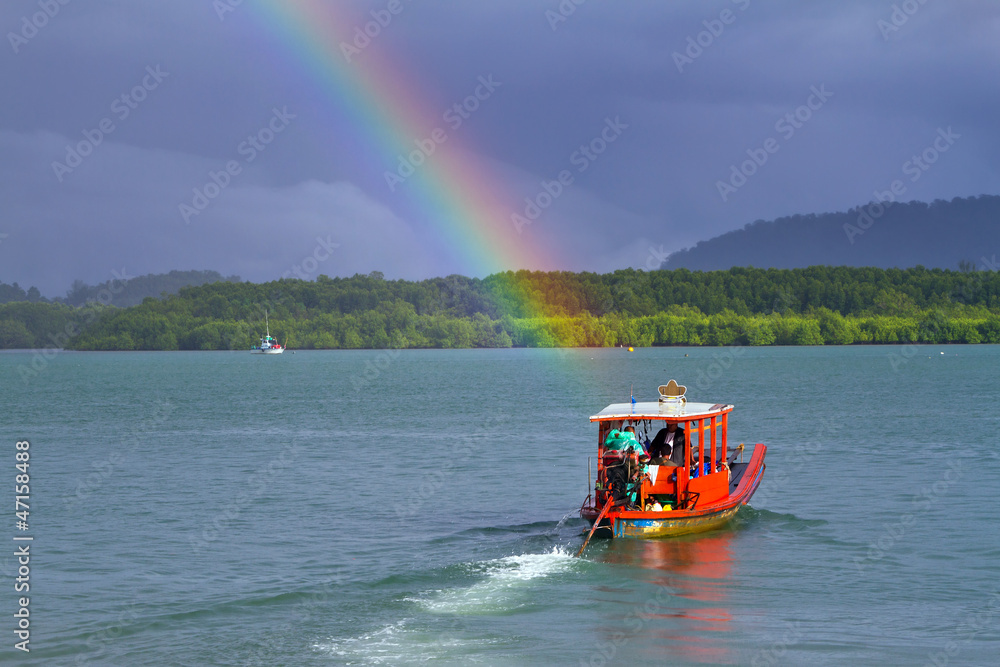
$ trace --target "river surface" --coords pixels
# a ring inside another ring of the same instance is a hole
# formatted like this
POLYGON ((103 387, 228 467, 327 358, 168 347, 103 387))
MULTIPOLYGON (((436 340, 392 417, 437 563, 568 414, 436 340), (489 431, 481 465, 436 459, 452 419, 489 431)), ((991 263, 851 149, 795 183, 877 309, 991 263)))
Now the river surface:
POLYGON ((301 351, 271 358, 233 352, 100 353, 60 352, 45 359, 28 352, 0 353, 4 408, 0 413, 0 458, 7 461, 7 547, 0 556, 3 664, 74 665, 740 664, 887 665, 995 664, 1000 652, 1000 448, 1000 346, 921 346, 917 347, 684 348, 551 350, 301 351), (613 401, 651 400, 670 377, 688 386, 689 400, 733 403, 729 441, 767 444, 767 469, 757 495, 727 528, 697 536, 653 541, 595 541, 575 560, 585 524, 575 512, 586 495, 588 457, 596 452, 596 428, 587 419, 613 401), (12 615, 17 610, 15 536, 30 536, 30 654, 15 650, 12 615), (29 530, 14 528, 15 442, 30 441, 29 530))

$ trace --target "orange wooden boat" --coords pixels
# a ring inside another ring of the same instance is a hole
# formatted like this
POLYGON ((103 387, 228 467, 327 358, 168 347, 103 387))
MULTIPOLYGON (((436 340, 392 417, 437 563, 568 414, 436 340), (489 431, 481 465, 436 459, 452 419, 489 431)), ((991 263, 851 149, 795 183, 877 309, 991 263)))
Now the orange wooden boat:
POLYGON ((749 501, 759 485, 764 471, 765 445, 757 443, 748 453, 742 444, 731 452, 728 447, 728 417, 734 405, 687 402, 683 388, 672 381, 660 388, 660 399, 654 402, 612 404, 589 419, 599 425, 597 475, 593 492, 584 502, 579 514, 593 525, 592 536, 645 538, 677 535, 709 530, 727 522, 749 501), (671 424, 684 431, 683 453, 674 451, 670 459, 657 459, 669 465, 652 465, 642 442, 639 447, 615 448, 630 435, 625 429, 632 427, 642 440, 671 424))

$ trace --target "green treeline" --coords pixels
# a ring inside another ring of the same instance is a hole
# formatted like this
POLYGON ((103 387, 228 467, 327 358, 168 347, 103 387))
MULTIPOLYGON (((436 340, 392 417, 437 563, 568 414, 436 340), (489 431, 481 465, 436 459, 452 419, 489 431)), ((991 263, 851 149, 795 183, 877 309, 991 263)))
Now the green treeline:
POLYGON ((99 319, 103 311, 99 306, 92 305, 76 308, 59 303, 18 301, 0 305, 0 349, 68 347, 71 338, 99 319))
POLYGON ((427 348, 593 346, 831 344, 921 342, 1000 343, 1000 273, 989 271, 813 267, 787 270, 742 268, 711 272, 623 270, 608 274, 556 272, 508 272, 477 279, 456 276, 420 281, 386 281, 379 272, 347 278, 318 277, 316 281, 281 280, 264 284, 221 282, 186 288, 164 299, 147 298, 139 305, 125 309, 92 304, 87 317, 61 304, 0 304, 0 347, 41 347, 49 344, 59 322, 75 328, 64 347, 95 350, 249 349, 264 331, 264 310, 269 313, 270 333, 293 348, 427 348), (13 306, 67 309, 50 314, 53 321, 43 322, 37 312, 29 324, 7 310, 13 306))
POLYGON ((15 302, 41 302, 62 303, 72 306, 82 306, 95 301, 120 307, 125 307, 139 304, 148 296, 158 297, 176 293, 181 287, 224 281, 240 281, 239 276, 225 277, 215 271, 171 271, 165 274, 148 274, 136 277, 128 277, 123 270, 120 274, 116 271, 112 273, 117 277, 96 285, 91 286, 80 280, 74 281, 65 297, 45 298, 36 287, 32 286, 26 291, 15 282, 9 285, 0 281, 0 304, 15 302))
POLYGON ((34 302, 45 301, 37 287, 32 286, 26 291, 15 281, 11 286, 0 281, 0 304, 23 301, 34 302))
POLYGON ((135 277, 122 276, 91 287, 79 279, 75 281, 62 301, 73 306, 80 306, 93 301, 112 304, 119 307, 125 307, 139 304, 147 297, 160 297, 166 294, 176 294, 182 287, 224 281, 240 281, 239 276, 225 277, 215 271, 181 271, 176 270, 163 274, 151 274, 135 277))

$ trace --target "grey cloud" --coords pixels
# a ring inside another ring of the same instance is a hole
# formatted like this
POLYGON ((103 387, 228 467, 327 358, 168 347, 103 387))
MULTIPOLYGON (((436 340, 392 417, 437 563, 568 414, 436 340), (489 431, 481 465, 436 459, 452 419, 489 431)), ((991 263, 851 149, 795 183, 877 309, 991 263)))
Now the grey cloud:
MULTIPOLYGON (((894 3, 861 0, 833 3, 766 1, 583 3, 553 29, 546 11, 558 11, 559 1, 411 2, 347 69, 337 65, 349 85, 364 86, 372 66, 387 68, 380 84, 394 81, 415 94, 426 110, 412 131, 429 133, 452 103, 468 95, 478 76, 493 74, 504 85, 450 137, 439 155, 493 174, 496 199, 513 208, 566 165, 568 157, 609 116, 621 115, 631 128, 526 234, 558 268, 598 270, 645 265, 649 246, 676 249, 764 217, 850 209, 897 176, 903 163, 932 139, 938 127, 953 126, 964 138, 922 178, 909 186, 907 197, 926 200, 987 193, 998 190, 995 68, 1000 57, 1000 6, 986 1, 926 2, 897 29, 882 35, 894 3), (835 94, 726 202, 716 184, 776 132, 775 122, 803 103, 811 86, 825 85, 835 94), (680 72, 674 56, 706 30, 717 30, 724 10, 733 17, 680 72)), ((97 282, 125 264, 133 274, 182 268, 213 269, 257 280, 276 278, 313 249, 317 235, 336 232, 345 251, 323 271, 336 276, 381 269, 389 277, 419 278, 470 270, 467 258, 455 253, 414 182, 395 194, 385 186, 384 171, 395 168, 395 154, 383 150, 349 107, 358 89, 338 90, 331 73, 303 60, 283 28, 245 2, 220 21, 209 2, 106 2, 70 2, 14 54, 7 38, 0 54, 6 101, 0 107, 0 234, 0 280, 38 285, 48 295, 62 294, 75 277, 97 282), (186 226, 176 208, 236 153, 241 141, 264 126, 273 108, 286 106, 297 115, 293 125, 242 171, 202 214, 186 226), (59 183, 51 164, 107 116, 116 127, 81 165, 59 183), (113 117, 112 103, 140 83, 151 65, 171 74, 123 119, 113 117)), ((338 3, 339 40, 385 5, 384 1, 338 3)), ((35 1, 0 6, 0 33, 18 32, 23 17, 39 10, 35 1)), ((382 100, 389 117, 419 118, 416 108, 392 108, 397 99, 382 100)))

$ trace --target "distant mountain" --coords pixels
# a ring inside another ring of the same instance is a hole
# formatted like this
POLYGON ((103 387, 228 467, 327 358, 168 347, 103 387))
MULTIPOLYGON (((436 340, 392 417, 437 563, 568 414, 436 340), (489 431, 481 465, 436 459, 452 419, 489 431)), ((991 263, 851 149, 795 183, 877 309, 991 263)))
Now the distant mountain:
POLYGON ((182 287, 195 286, 223 281, 228 282, 240 282, 240 277, 235 275, 226 277, 215 271, 179 271, 175 270, 165 274, 149 274, 132 278, 125 281, 112 280, 93 286, 88 285, 80 280, 75 281, 64 299, 56 299, 71 306, 80 306, 89 301, 95 301, 120 307, 126 307, 140 304, 147 297, 159 297, 164 294, 176 294, 182 287))
POLYGON ((896 203, 870 203, 846 212, 790 216, 770 221, 758 220, 742 228, 705 241, 671 255, 661 269, 724 270, 736 266, 752 266, 760 268, 803 268, 815 265, 893 267, 905 268, 920 265, 930 268, 955 268, 967 262, 979 268, 995 268, 994 256, 1000 253, 1000 196, 984 195, 947 201, 896 203))

